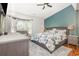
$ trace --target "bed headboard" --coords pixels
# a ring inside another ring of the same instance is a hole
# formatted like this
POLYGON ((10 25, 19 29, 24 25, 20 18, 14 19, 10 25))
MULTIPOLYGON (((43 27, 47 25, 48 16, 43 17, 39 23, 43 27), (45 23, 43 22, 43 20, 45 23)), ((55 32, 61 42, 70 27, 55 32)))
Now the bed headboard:
POLYGON ((50 30, 52 30, 54 28, 61 30, 64 30, 65 29, 68 36, 69 34, 69 29, 68 31, 67 27, 48 27, 50 28, 45 28, 45 31, 50 30))
POLYGON ((50 28, 45 28, 45 30, 52 30, 54 28, 59 29, 63 29, 61 30, 66 29, 68 28, 66 27, 48 27, 50 28))

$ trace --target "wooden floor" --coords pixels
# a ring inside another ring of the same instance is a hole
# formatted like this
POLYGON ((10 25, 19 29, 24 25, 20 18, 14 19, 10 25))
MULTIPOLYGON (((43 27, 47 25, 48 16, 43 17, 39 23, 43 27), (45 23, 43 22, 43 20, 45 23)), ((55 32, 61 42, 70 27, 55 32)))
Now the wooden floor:
POLYGON ((72 50, 69 54, 68 56, 79 56, 79 46, 71 45, 64 45, 67 47, 72 49, 72 50))

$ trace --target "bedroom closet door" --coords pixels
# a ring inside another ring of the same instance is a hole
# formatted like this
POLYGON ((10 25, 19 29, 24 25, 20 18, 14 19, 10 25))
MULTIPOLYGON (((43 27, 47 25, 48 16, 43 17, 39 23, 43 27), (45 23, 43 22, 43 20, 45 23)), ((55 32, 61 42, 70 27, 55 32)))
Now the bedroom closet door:
MULTIPOLYGON (((5 13, 6 10, 4 11, 4 9, 2 3, 0 3, 0 32, 1 34, 4 33, 4 19, 6 15, 5 13)), ((6 3, 3 3, 3 4, 6 4, 6 3)), ((6 8, 6 9, 8 9, 6 8)), ((4 5, 5 6, 5 5, 4 5)))
POLYGON ((4 31, 4 20, 5 16, 2 14, 0 14, 0 33, 2 33, 3 35, 4 31))

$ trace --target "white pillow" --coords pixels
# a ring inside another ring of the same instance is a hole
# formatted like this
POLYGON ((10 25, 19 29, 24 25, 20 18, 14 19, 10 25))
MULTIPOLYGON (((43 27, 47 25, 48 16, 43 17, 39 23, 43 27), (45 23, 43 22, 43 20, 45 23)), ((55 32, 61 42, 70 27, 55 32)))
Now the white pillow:
POLYGON ((57 30, 60 35, 62 36, 62 40, 67 39, 66 30, 57 30))

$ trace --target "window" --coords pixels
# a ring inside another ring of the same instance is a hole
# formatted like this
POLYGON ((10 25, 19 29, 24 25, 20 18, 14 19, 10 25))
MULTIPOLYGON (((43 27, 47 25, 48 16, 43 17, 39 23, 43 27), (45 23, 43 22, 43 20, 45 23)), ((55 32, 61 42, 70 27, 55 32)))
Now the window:
POLYGON ((16 26, 17 29, 15 30, 20 31, 26 31, 30 34, 32 34, 32 21, 28 20, 30 21, 25 20, 27 21, 23 20, 18 20, 17 23, 17 28, 16 26))

